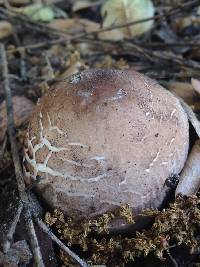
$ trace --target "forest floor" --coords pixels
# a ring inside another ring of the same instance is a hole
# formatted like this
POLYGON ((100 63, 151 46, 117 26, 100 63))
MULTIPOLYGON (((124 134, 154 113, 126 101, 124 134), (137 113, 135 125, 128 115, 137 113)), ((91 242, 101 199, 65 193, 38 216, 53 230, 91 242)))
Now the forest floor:
MULTIPOLYGON (((38 99, 49 90, 49 86, 61 78, 69 76, 83 70, 98 68, 104 69, 111 68, 124 70, 129 69, 141 72, 156 80, 170 91, 176 94, 191 107, 196 116, 200 119, 200 0, 175 1, 154 0, 154 16, 147 16, 134 22, 125 16, 127 12, 125 5, 116 16, 121 16, 121 27, 115 25, 105 26, 105 16, 115 12, 115 6, 118 1, 113 1, 112 12, 107 10, 108 14, 102 14, 103 0, 95 1, 49 0, 45 2, 25 0, 0 0, 0 69, 1 73, 0 80, 0 234, 0 266, 33 266, 33 261, 38 260, 38 266, 77 266, 75 257, 79 256, 94 266, 175 266, 200 266, 200 209, 199 198, 180 198, 175 203, 172 195, 162 212, 152 212, 153 220, 161 224, 150 225, 148 229, 133 236, 130 242, 126 243, 126 255, 122 251, 126 237, 113 237, 113 247, 108 245, 111 240, 98 240, 100 245, 105 247, 101 250, 94 246, 86 254, 77 244, 70 248, 76 252, 74 261, 60 250, 58 245, 52 242, 52 237, 43 233, 37 219, 34 218, 35 230, 31 229, 33 222, 30 213, 29 207, 25 207, 22 213, 22 204, 31 190, 24 190, 23 186, 19 187, 21 171, 17 169, 23 156, 23 144, 30 115, 38 99), (11 91, 14 110, 14 121, 18 131, 12 132, 12 121, 9 129, 8 125, 6 105, 10 103, 9 89, 11 91), (148 30, 143 33, 135 33, 133 28, 145 22, 150 23, 148 30), (39 240, 39 245, 33 245, 30 236, 35 233, 33 240, 39 240), (38 248, 42 253, 42 260, 38 252, 38 248), (10 141, 14 135, 14 145, 10 141)), ((63 234, 64 224, 62 214, 47 213, 45 222, 51 226, 58 238, 63 234)), ((191 144, 198 138, 193 128, 191 132, 191 144)), ((42 216, 48 211, 46 206, 40 202, 43 207, 42 216)), ((80 235, 85 229, 78 229, 72 224, 80 235)), ((87 246, 91 241, 91 237, 86 236, 87 246)), ((68 243, 64 238, 63 242, 67 247, 68 243)))

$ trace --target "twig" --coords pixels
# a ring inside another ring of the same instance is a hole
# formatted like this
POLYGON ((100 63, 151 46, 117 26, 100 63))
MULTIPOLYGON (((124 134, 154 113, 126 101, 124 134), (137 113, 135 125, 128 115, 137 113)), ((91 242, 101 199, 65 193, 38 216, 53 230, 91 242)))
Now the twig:
POLYGON ((6 253, 9 251, 11 244, 13 240, 13 236, 15 232, 16 226, 19 220, 23 207, 23 205, 21 201, 20 201, 19 205, 17 209, 17 212, 16 212, 14 220, 13 220, 8 232, 6 238, 5 242, 3 242, 3 252, 6 253))
POLYGON ((178 47, 188 47, 186 46, 193 47, 200 47, 200 43, 198 42, 187 42, 189 41, 181 42, 177 41, 177 42, 166 43, 160 42, 150 42, 146 43, 142 42, 133 42, 134 44, 139 45, 146 48, 155 48, 160 47, 158 48, 169 47, 173 47, 171 48, 178 47))
POLYGON ((41 220, 39 220, 36 216, 35 220, 40 228, 42 229, 42 231, 46 233, 51 239, 52 240, 65 252, 70 256, 72 257, 74 261, 80 265, 82 267, 89 267, 89 265, 77 255, 66 246, 54 235, 46 224, 41 220))
POLYGON ((8 130, 11 147, 11 151, 14 165, 16 178, 18 187, 19 195, 22 202, 23 208, 23 214, 25 218, 27 230, 30 238, 31 246, 36 266, 40 267, 44 267, 44 265, 41 254, 33 223, 31 215, 29 208, 29 202, 28 197, 25 190, 25 184, 23 178, 21 166, 19 157, 16 143, 15 130, 14 118, 13 113, 13 109, 11 91, 9 83, 8 72, 8 66, 6 54, 4 45, 0 43, 0 51, 2 70, 3 75, 5 92, 7 109, 8 125, 8 130))
POLYGON ((48 75, 45 81, 48 82, 50 80, 56 79, 55 78, 55 76, 53 68, 50 61, 49 57, 47 53, 45 53, 45 59, 47 64, 48 70, 48 75))
POLYGON ((178 267, 178 264, 174 258, 168 250, 167 253, 167 254, 172 263, 174 267, 178 267))
POLYGON ((5 150, 7 142, 7 137, 5 137, 2 145, 0 149, 0 161, 1 161, 4 155, 5 150))
POLYGON ((63 31, 52 31, 52 28, 42 23, 31 20, 28 16, 21 14, 17 12, 12 9, 7 9, 3 7, 0 7, 0 18, 2 18, 15 23, 15 24, 20 21, 23 26, 41 33, 47 33, 51 35, 51 36, 53 35, 57 37, 57 36, 63 34, 67 34, 63 31))
MULTIPOLYGON (((98 34, 103 32, 110 31, 117 29, 133 26, 142 23, 152 20, 158 20, 158 22, 157 23, 163 19, 177 14, 185 9, 187 10, 192 7, 198 5, 199 5, 199 0, 195 0, 191 1, 187 1, 181 5, 179 5, 169 10, 166 14, 156 15, 155 16, 139 20, 121 24, 117 25, 115 25, 103 28, 94 31, 78 34, 72 35, 70 36, 68 32, 56 29, 52 29, 51 27, 45 26, 46 31, 49 32, 49 30, 52 34, 52 31, 58 35, 64 34, 65 36, 67 33, 67 36, 53 40, 41 42, 40 43, 28 45, 23 47, 23 48, 40 48, 49 45, 53 45, 55 44, 81 40, 79 39, 84 38, 85 38, 93 36, 97 37, 98 34)), ((42 29, 40 25, 41 24, 43 28, 44 26, 45 25, 30 20, 29 22, 32 24, 34 23, 34 25, 38 26, 40 32, 42 29)), ((22 47, 18 47, 12 51, 20 50, 22 47)), ((1 10, 1 8, 0 7, 0 11, 5 12, 5 10, 1 10)), ((25 18, 29 19, 24 16, 25 18)))

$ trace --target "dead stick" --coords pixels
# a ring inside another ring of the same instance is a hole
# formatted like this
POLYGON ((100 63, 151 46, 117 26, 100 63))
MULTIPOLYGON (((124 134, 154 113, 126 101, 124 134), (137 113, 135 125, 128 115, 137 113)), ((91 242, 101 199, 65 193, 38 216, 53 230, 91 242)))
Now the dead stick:
POLYGON ((0 151, 0 162, 2 160, 4 155, 7 143, 7 137, 5 137, 1 148, 0 151))
POLYGON ((71 257, 72 257, 74 261, 80 265, 82 267, 89 267, 89 265, 77 255, 66 246, 56 237, 45 223, 44 224, 42 220, 40 220, 36 217, 35 219, 38 225, 42 230, 44 232, 48 235, 51 239, 52 240, 65 252, 71 257))
POLYGON ((7 234, 6 239, 3 243, 3 252, 6 253, 9 251, 11 244, 13 240, 13 236, 15 232, 16 226, 19 220, 23 207, 23 205, 21 201, 20 202, 14 218, 7 234))
POLYGON ((12 99, 11 92, 8 75, 8 66, 6 54, 4 45, 0 43, 0 54, 1 58, 2 70, 4 82, 5 93, 6 99, 7 110, 8 124, 8 130, 11 147, 11 151, 15 170, 15 172, 20 198, 22 202, 23 208, 23 213, 25 218, 27 230, 30 238, 30 241, 35 263, 37 267, 44 267, 44 263, 43 262, 42 257, 37 238, 35 232, 31 215, 29 208, 29 202, 28 197, 25 190, 25 184, 23 178, 21 166, 19 157, 16 143, 15 130, 14 117, 12 99))
MULTIPOLYGON (((175 7, 171 9, 165 14, 159 14, 152 17, 150 17, 143 19, 126 23, 118 24, 119 25, 114 25, 89 32, 86 32, 73 35, 69 36, 69 33, 67 32, 56 29, 50 28, 52 27, 44 26, 43 24, 36 22, 30 20, 29 22, 32 22, 31 26, 33 26, 33 24, 38 27, 41 32, 41 28, 45 27, 45 32, 50 31, 51 34, 53 31, 59 35, 67 35, 67 37, 60 38, 54 39, 56 40, 47 41, 35 44, 28 45, 23 47, 19 47, 15 48, 12 52, 18 51, 23 48, 40 48, 47 45, 53 45, 59 43, 70 42, 78 40, 81 38, 85 38, 87 37, 94 36, 96 40, 98 34, 104 32, 127 27, 132 26, 152 20, 156 20, 161 21, 169 17, 177 14, 183 11, 183 9, 187 10, 188 9, 195 6, 199 5, 199 0, 195 0, 191 1, 187 1, 182 4, 183 5, 178 5, 175 7)), ((0 12, 4 12, 8 11, 0 7, 0 12)), ((25 15, 24 18, 28 19, 25 15)))
POLYGON ((174 258, 171 254, 170 251, 167 251, 167 256, 168 254, 170 261, 171 259, 171 262, 174 267, 178 267, 178 264, 174 258))

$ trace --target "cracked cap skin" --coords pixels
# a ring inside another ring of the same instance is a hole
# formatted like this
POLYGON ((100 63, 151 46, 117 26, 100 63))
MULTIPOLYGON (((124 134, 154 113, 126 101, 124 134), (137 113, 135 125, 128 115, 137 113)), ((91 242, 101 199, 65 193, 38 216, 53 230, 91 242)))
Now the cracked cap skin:
MULTIPOLYGON (((143 208, 159 208, 162 204, 169 189, 164 182, 170 177, 179 174, 183 167, 188 154, 189 136, 188 121, 186 115, 177 99, 155 81, 135 71, 105 70, 91 70, 82 72, 55 84, 46 95, 41 98, 32 116, 27 133, 24 152, 24 171, 27 184, 36 179, 37 174, 45 178, 37 185, 36 190, 51 207, 61 209, 65 214, 73 217, 78 220, 82 218, 91 218, 106 212, 112 211, 125 204, 129 204, 136 216, 143 208)), ((119 231, 129 227, 120 219, 113 222, 111 228, 119 231)))

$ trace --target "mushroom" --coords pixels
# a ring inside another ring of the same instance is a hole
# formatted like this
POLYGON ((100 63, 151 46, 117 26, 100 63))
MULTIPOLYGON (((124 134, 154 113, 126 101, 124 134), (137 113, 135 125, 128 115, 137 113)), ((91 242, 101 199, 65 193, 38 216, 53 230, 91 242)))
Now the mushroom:
MULTIPOLYGON (((77 220, 84 218, 92 218, 114 210, 118 207, 127 204, 131 207, 134 215, 138 215, 143 208, 160 208, 170 188, 166 184, 167 179, 180 173, 187 158, 189 142, 189 130, 187 117, 178 100, 155 81, 135 71, 105 70, 88 70, 75 75, 70 78, 57 82, 50 90, 38 103, 30 123, 25 144, 24 160, 23 164, 26 182, 29 184, 36 180, 38 175, 44 177, 35 189, 51 207, 61 209, 66 214, 77 220)), ((129 228, 122 219, 113 223, 111 229, 121 230, 129 228)))

